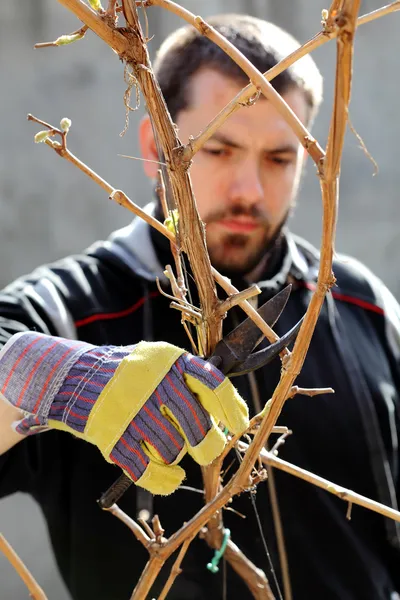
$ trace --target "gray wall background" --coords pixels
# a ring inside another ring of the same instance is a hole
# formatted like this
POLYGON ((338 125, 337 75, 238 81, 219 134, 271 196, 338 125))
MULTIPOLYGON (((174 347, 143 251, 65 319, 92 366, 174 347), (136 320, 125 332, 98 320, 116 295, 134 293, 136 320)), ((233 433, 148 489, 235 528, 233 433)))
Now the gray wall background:
MULTIPOLYGON (((72 119, 69 148, 113 185, 122 189, 138 203, 144 203, 150 192, 140 162, 119 158, 118 154, 139 155, 136 140, 136 124, 140 114, 132 113, 130 129, 123 139, 118 136, 124 125, 123 93, 124 89, 122 66, 110 49, 91 33, 85 40, 67 47, 33 50, 34 42, 52 40, 79 27, 79 22, 54 0, 12 1, 0 0, 0 122, 1 144, 0 173, 0 286, 38 265, 79 250, 130 221, 130 213, 110 202, 99 188, 44 145, 34 145, 33 138, 38 128, 25 120, 28 112, 56 125, 64 115, 72 119)), ((399 298, 398 255, 400 247, 398 196, 399 175, 398 142, 400 138, 399 99, 400 14, 395 14, 360 28, 357 34, 352 104, 350 110, 351 121, 380 167, 379 175, 372 177, 373 168, 351 131, 347 135, 341 182, 341 202, 336 249, 360 258, 379 275, 399 298)), ((68 599, 48 549, 47 535, 39 510, 29 498, 18 495, 0 502, 0 528, 30 568, 51 599, 64 600, 68 599)), ((203 16, 219 12, 245 12, 277 22, 303 42, 319 31, 321 10, 330 4, 324 0, 182 0, 183 7, 203 16)), ((318 182, 313 165, 309 162, 293 224, 296 232, 319 244, 321 232, 321 206, 318 182)), ((325 103, 313 132, 324 146, 326 142, 332 97, 335 44, 331 42, 315 52, 314 57, 325 76, 325 103)), ((27 598, 26 589, 0 555, 0 600, 27 598)), ((153 52, 164 35, 181 24, 177 18, 155 7, 149 10, 150 33, 156 35, 150 46, 153 52)), ((381 7, 380 0, 363 0, 362 14, 381 7)))

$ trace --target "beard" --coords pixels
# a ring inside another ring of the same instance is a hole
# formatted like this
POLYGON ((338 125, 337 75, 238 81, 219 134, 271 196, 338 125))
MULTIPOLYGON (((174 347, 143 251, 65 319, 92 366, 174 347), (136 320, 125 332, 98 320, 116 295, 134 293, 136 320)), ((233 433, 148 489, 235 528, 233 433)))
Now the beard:
POLYGON ((272 226, 267 216, 255 206, 250 209, 238 205, 232 207, 227 211, 217 210, 206 217, 206 234, 208 251, 212 265, 224 275, 230 278, 237 276, 244 276, 250 273, 262 262, 268 263, 268 259, 273 253, 281 238, 282 230, 288 219, 291 209, 288 210, 284 217, 278 225, 272 226), (223 232, 219 233, 213 231, 212 224, 227 219, 241 217, 250 218, 259 226, 254 232, 248 233, 223 232))

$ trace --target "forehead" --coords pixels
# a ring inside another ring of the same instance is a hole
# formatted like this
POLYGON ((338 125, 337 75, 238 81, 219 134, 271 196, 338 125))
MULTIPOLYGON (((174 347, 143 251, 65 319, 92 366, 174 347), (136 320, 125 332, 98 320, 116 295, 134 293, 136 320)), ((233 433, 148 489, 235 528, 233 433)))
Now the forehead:
MULTIPOLYGON (((241 90, 245 86, 235 80, 207 67, 202 69, 192 76, 188 88, 188 106, 178 114, 176 120, 184 142, 186 143, 188 135, 196 135, 199 131, 204 129, 214 116, 228 104, 241 90), (187 127, 192 127, 192 131, 186 131, 187 127)), ((253 106, 240 109, 230 116, 220 129, 221 132, 240 135, 248 139, 269 138, 277 138, 292 142, 297 139, 289 126, 270 102, 262 96, 253 106)), ((300 89, 293 88, 282 94, 285 100, 302 122, 306 123, 308 111, 307 103, 303 93, 300 89)))

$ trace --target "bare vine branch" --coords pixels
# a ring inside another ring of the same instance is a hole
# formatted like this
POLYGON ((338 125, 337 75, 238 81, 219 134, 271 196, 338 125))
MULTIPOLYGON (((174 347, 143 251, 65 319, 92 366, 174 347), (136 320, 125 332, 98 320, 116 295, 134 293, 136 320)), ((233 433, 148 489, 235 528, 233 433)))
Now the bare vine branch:
MULTIPOLYGON (((264 463, 272 466, 277 469, 284 471, 316 486, 330 493, 335 495, 341 499, 363 507, 380 514, 386 517, 400 522, 400 512, 392 508, 370 499, 351 490, 345 488, 326 479, 290 463, 274 455, 273 453, 263 449, 260 454, 261 459, 264 463)), ((238 448, 243 451, 247 451, 248 445, 243 442, 238 442, 238 448)))
POLYGON ((10 562, 26 586, 30 593, 30 597, 34 600, 47 600, 47 597, 44 592, 20 558, 12 547, 2 534, 0 532, 0 550, 10 562))

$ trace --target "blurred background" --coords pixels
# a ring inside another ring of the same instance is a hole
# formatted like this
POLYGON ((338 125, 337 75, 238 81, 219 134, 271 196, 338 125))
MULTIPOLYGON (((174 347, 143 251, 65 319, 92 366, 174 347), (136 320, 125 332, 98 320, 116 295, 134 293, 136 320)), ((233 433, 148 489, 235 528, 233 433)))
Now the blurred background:
MULTIPOLYGON (((93 34, 88 33, 84 40, 69 46, 34 50, 33 45, 37 42, 53 40, 80 27, 80 22, 55 0, 13 1, 0 0, 0 127, 1 137, 0 174, 0 286, 4 285, 38 265, 80 250, 131 220, 130 213, 108 200, 106 194, 71 165, 61 159, 45 145, 34 145, 33 138, 39 127, 25 119, 28 112, 57 126, 63 116, 73 119, 68 148, 111 184, 122 189, 138 204, 147 203, 150 193, 141 162, 122 158, 118 154, 139 155, 136 137, 136 126, 144 107, 130 115, 130 128, 124 137, 119 137, 125 123, 123 67, 113 52, 93 34)), ((379 166, 379 173, 373 177, 374 168, 350 129, 347 135, 342 168, 337 250, 358 257, 378 274, 400 300, 398 257, 400 247, 398 189, 400 178, 398 162, 399 118, 400 12, 358 28, 355 52, 355 65, 350 120, 379 166)), ((47 533, 39 510, 29 498, 17 495, 0 502, 0 529, 13 545, 45 590, 50 600, 67 600, 68 596, 60 579, 48 546, 47 533)), ((219 12, 241 12, 268 19, 285 28, 303 43, 320 30, 321 11, 331 4, 326 0, 180 0, 184 7, 204 17, 219 12)), ((293 230, 319 246, 321 236, 321 203, 318 181, 313 164, 309 161, 292 226, 293 230)), ((313 131, 322 146, 326 145, 334 79, 335 42, 330 42, 314 52, 314 57, 325 78, 325 101, 313 131)), ((150 51, 154 52, 165 35, 182 24, 176 17, 154 6, 148 10, 151 37, 150 51)), ((0 554, 0 600, 17 600, 29 597, 26 589, 0 554)), ((362 0, 362 15, 385 4, 376 0, 362 0)))

